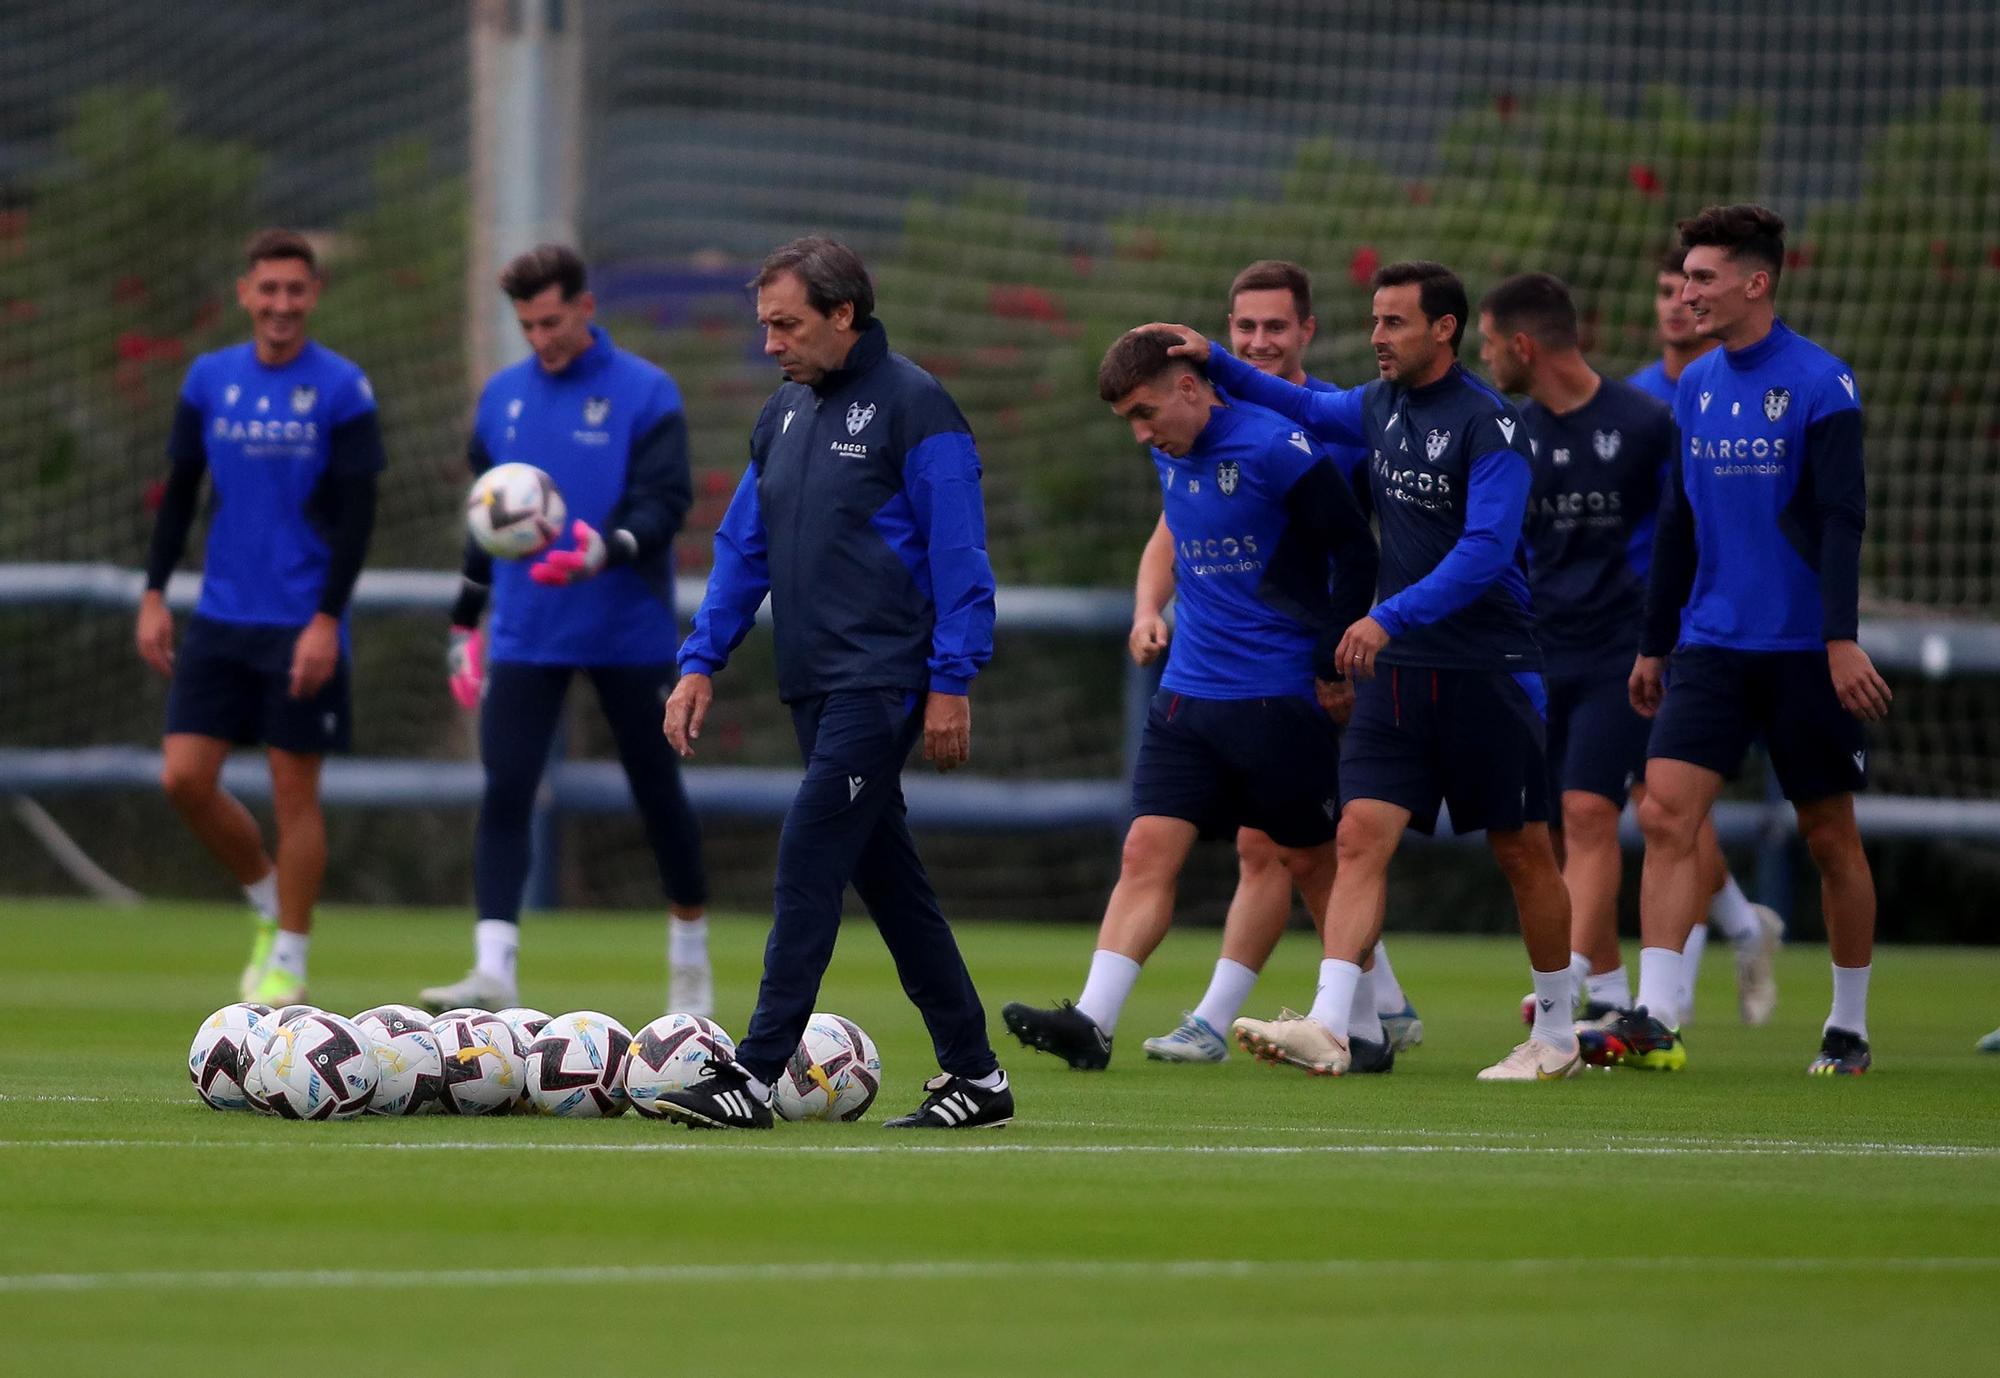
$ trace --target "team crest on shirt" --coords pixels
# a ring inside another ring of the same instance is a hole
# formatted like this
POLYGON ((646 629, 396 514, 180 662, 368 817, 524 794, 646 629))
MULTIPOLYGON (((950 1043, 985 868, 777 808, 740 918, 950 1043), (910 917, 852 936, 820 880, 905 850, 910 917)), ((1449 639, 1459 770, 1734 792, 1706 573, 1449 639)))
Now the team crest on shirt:
POLYGON ((1427 433, 1425 442, 1427 458, 1434 463, 1441 458, 1451 439, 1449 430, 1433 429, 1427 433))
POLYGON ((1553 464, 1558 467, 1567 466, 1571 461, 1571 451, 1565 447, 1558 447, 1553 451, 1552 460, 1553 464))
POLYGON ((877 412, 876 404, 870 403, 865 405, 857 402, 850 405, 845 418, 845 423, 850 436, 858 435, 872 420, 877 412))
POLYGON ((591 397, 586 399, 583 410, 583 415, 586 426, 594 428, 602 426, 608 415, 611 403, 609 398, 601 397, 591 397))
POLYGON ((291 407, 295 414, 304 415, 310 413, 317 399, 317 391, 315 387, 301 385, 294 388, 291 394, 291 407))
POLYGON ((1608 431, 1593 431, 1593 444, 1596 455, 1601 461, 1610 462, 1617 456, 1622 444, 1622 433, 1616 430, 1608 431))
POLYGON ((1216 483, 1223 496, 1231 496, 1236 490, 1240 476, 1239 464, 1233 460, 1224 460, 1218 463, 1216 470, 1216 483))
POLYGON ((1791 394, 1787 388, 1773 387, 1764 394, 1763 401, 1764 413, 1769 421, 1776 422, 1782 418, 1789 406, 1791 394))
POLYGON ((239 385, 232 383, 225 388, 224 395, 224 406, 233 407, 240 396, 241 390, 239 385))
POLYGON ((523 400, 519 398, 509 400, 506 410, 506 414, 509 421, 518 421, 523 409, 523 400))

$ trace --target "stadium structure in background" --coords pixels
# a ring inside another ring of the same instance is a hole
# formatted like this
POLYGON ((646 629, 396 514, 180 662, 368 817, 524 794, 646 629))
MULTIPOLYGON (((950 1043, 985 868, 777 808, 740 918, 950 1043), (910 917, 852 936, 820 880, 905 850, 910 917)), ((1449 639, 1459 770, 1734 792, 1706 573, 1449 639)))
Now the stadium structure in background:
MULTIPOLYGON (((370 568, 447 571, 453 563, 471 375, 494 336, 481 269, 553 225, 581 239, 614 336, 673 371, 687 398, 698 495, 681 572, 696 582, 770 378, 740 285, 766 247, 809 230, 851 239, 878 270, 896 344, 945 380, 971 417, 986 462, 992 558, 1003 585, 1121 591, 1158 507, 1147 464, 1097 404, 1089 379, 1107 340, 1138 319, 1221 321, 1223 286, 1251 258, 1287 256, 1314 271, 1320 329, 1309 367, 1341 383, 1370 377, 1366 279, 1389 258, 1443 258, 1478 292, 1509 272, 1546 268, 1573 284, 1602 366, 1628 372, 1651 357, 1651 260, 1678 218, 1714 200, 1765 200, 1791 221, 1787 317, 1853 363, 1869 406, 1865 611, 1878 637, 1904 637, 1894 715, 1875 735, 1870 770, 1884 795, 1990 805, 2000 800, 2000 676, 1976 652, 2000 632, 2000 14, 1980 0, 1835 1, 1769 11, 1709 0, 1437 6, 1278 3, 1240 12, 1180 1, 1099 8, 1041 1, 496 0, 440 5, 14 0, 0 15, 0 592, 0 752, 155 746, 163 692, 136 661, 125 611, 15 578, 30 566, 139 566, 174 393, 190 358, 239 333, 227 287, 244 234, 267 221, 295 224, 323 239, 332 271, 318 332, 375 379, 391 455, 370 568)), ((1126 688, 1118 636, 1008 629, 977 694, 979 775, 1060 800, 1063 781, 1114 782, 1123 767, 1126 688)), ((471 738, 437 671, 444 617, 421 598, 357 625, 357 750, 445 782, 471 758, 471 738)), ((1110 830, 927 839, 944 896, 957 913, 1088 915, 1112 877, 1110 830)), ((470 809, 354 807, 332 819, 334 898, 456 903, 469 894, 470 809)), ((1942 839, 1879 848, 1885 933, 1967 937, 2000 890, 1993 846, 1942 839)), ((212 892, 154 793, 46 796, 52 819, 121 878, 152 894, 212 892)), ((608 813, 566 824, 561 895, 569 903, 648 903, 649 872, 636 821, 608 813)), ((791 770, 791 737, 754 669, 724 688, 710 749, 733 766, 791 770)), ((760 908, 768 894, 773 827, 724 819, 710 829, 719 899, 760 908)), ((1504 922, 1478 871, 1426 861, 1419 897, 1392 926, 1504 922)), ((0 831, 9 888, 54 891, 71 883, 11 816, 0 831)), ((1217 914, 1230 869, 1221 855, 1183 891, 1191 917, 1217 914)), ((608 755, 579 719, 570 756, 608 755)))

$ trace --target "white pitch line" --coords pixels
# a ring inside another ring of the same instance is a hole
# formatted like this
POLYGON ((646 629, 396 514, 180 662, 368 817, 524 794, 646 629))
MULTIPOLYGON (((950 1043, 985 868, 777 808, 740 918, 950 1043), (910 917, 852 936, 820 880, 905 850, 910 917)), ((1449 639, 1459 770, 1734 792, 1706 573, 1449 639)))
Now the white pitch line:
MULTIPOLYGON (((1533 1275, 1594 1270, 1616 1260, 1592 1258, 1337 1258, 1314 1260, 1040 1260, 832 1261, 820 1262, 550 1267, 502 1269, 171 1270, 0 1275, 0 1294, 127 1290, 197 1290, 327 1288, 374 1289, 448 1287, 657 1285, 678 1283, 751 1284, 763 1282, 1000 1280, 1245 1279, 1480 1272, 1533 1275)), ((1808 1257, 1635 1258, 1624 1261, 1663 1270, 1768 1274, 1984 1273, 2000 1270, 2000 1258, 1933 1256, 1860 1258, 1808 1257)))
MULTIPOLYGON (((1365 1143, 1250 1145, 976 1143, 822 1144, 703 1138, 630 1143, 462 1141, 351 1141, 306 1137, 294 1140, 268 1139, 224 1140, 104 1139, 0 1140, 0 1149, 149 1149, 248 1152, 301 1149, 318 1152, 662 1154, 739 1151, 751 1154, 822 1156, 969 1156, 973 1155, 1258 1157, 1483 1155, 1487 1156, 1604 1157, 1602 1146, 1444 1143, 1414 1144, 1365 1143)), ((1637 1144, 1612 1150, 1618 1156, 1707 1158, 1717 1156, 1780 1157, 1986 1159, 2000 1157, 2000 1148, 1953 1145, 1828 1143, 1783 1145, 1746 1141, 1739 1147, 1698 1147, 1637 1144)))

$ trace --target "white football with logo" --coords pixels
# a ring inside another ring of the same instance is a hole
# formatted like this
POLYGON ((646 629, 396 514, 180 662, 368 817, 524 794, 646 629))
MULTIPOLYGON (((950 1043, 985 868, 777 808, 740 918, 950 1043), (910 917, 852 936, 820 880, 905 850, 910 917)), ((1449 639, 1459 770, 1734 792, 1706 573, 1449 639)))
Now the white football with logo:
POLYGON ((881 1086, 881 1062, 874 1042, 855 1023, 835 1014, 816 1011, 810 1018, 798 1049, 773 1087, 773 1109, 787 1121, 814 1119, 853 1121, 869 1110, 881 1086))
POLYGON ((596 1011, 578 1011, 555 1017, 539 1032, 524 1053, 527 1101, 540 1113, 562 1117, 587 1118, 614 1117, 623 1113, 628 1103, 622 1077, 631 1036, 619 1021, 596 1011))
POLYGON ((188 1062, 189 1076, 200 1099, 211 1108, 222 1110, 245 1109, 249 1104, 243 1086, 253 1054, 274 1025, 268 1022, 269 1007, 239 1002, 218 1009, 202 1022, 189 1049, 188 1062))
POLYGON ((524 1068, 518 1045, 506 1024, 486 1014, 477 1024, 473 1019, 440 1020, 432 1026, 444 1068, 441 1102, 446 1113, 465 1115, 503 1114, 512 1111, 521 1099, 524 1068))
POLYGON ((379 1038, 412 1029, 429 1031, 434 1017, 425 1012, 407 1005, 392 1003, 371 1008, 354 1016, 353 1021, 365 1031, 379 1038))
POLYGON ((670 1013, 652 1021, 634 1034, 625 1065, 623 1083, 632 1107, 645 1117, 659 1117, 652 1103, 667 1092, 684 1090, 694 1085, 704 1067, 712 1062, 734 1059, 735 1042, 717 1023, 704 1017, 685 1013, 670 1013))
POLYGON ((280 1026, 258 1053, 262 1096, 277 1114, 287 1119, 312 1120, 345 1119, 362 1114, 372 1100, 379 1085, 380 1071, 368 1036, 350 1020, 321 1011, 280 1026))
POLYGON ((470 490, 466 504, 468 528, 473 540, 484 550, 497 558, 518 559, 538 554, 563 532, 567 519, 566 504, 549 474, 531 465, 516 462, 497 465, 480 475, 470 490))
POLYGON ((376 1093, 368 1108, 370 1114, 405 1116, 440 1112, 442 1108, 443 1063, 437 1037, 427 1025, 398 1018, 392 1024, 356 1022, 367 1038, 381 1073, 376 1093))

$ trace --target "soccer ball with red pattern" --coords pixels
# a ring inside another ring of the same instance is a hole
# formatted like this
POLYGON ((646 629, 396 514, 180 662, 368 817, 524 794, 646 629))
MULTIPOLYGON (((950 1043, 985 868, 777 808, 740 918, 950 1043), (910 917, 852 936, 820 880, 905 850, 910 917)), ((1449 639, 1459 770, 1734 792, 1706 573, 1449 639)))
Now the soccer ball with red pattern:
POLYGON ((622 1078, 631 1036, 619 1021, 596 1011, 579 1011, 552 1018, 525 1051, 527 1101, 539 1112, 555 1116, 583 1118, 614 1117, 623 1113, 628 1103, 622 1078))
POLYGON ((631 1104, 643 1116, 659 1118, 652 1104, 667 1092, 687 1089, 694 1084, 702 1068, 713 1061, 733 1060, 736 1046, 728 1034, 711 1019, 687 1013, 669 1013, 644 1026, 633 1037, 622 1081, 631 1104))

